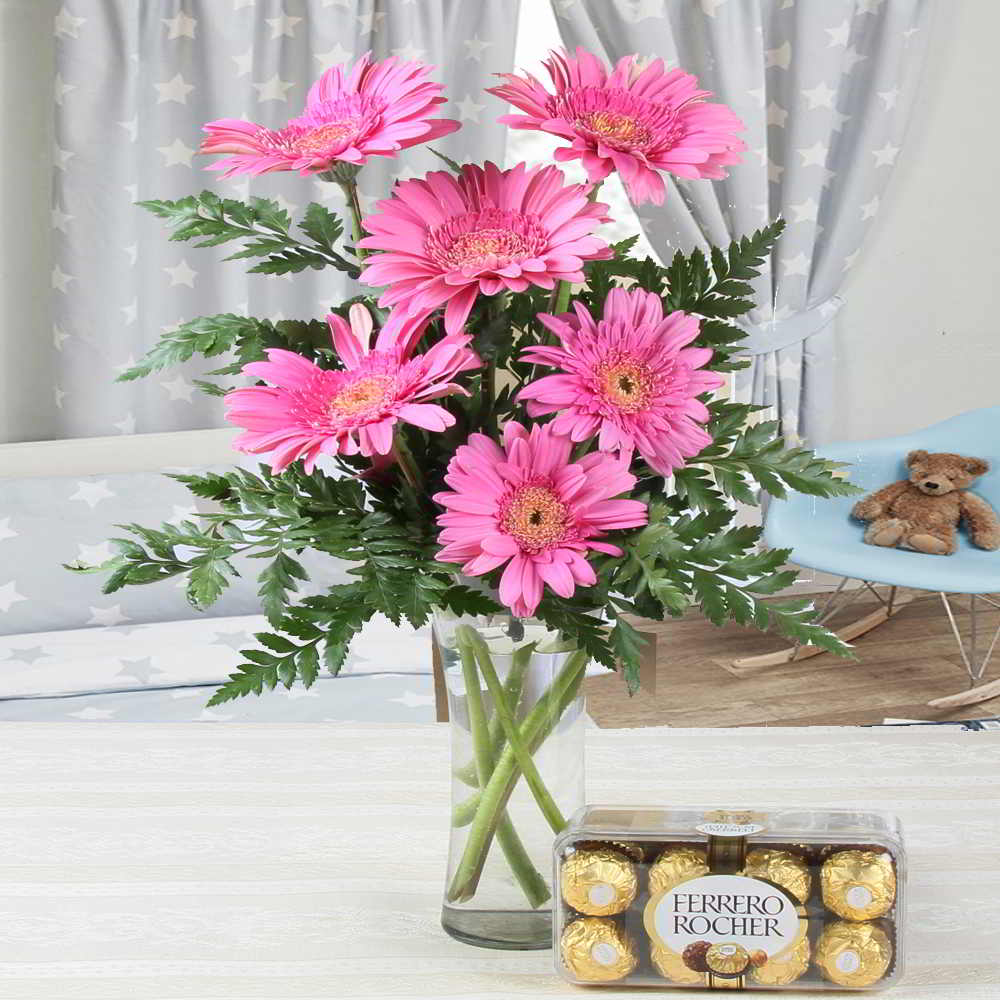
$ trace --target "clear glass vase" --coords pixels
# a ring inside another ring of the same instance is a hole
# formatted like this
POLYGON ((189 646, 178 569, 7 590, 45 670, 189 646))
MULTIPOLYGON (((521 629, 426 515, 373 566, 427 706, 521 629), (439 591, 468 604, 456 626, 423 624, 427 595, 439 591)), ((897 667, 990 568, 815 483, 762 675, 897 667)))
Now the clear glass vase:
POLYGON ((449 859, 441 924, 450 935, 469 944, 498 949, 538 949, 551 947, 551 853, 554 836, 584 801, 584 701, 581 690, 588 657, 540 621, 504 615, 459 618, 438 612, 434 626, 447 686, 451 732, 452 808, 449 859))

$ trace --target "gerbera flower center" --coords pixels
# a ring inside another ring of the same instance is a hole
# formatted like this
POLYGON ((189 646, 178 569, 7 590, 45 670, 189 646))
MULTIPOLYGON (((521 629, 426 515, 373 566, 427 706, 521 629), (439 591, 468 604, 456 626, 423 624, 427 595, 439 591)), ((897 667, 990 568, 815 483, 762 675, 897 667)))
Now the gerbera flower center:
POLYGON ((676 110, 633 95, 629 90, 611 88, 583 87, 567 91, 549 102, 551 117, 560 117, 571 123, 581 134, 612 148, 623 151, 645 151, 653 147, 672 147, 680 136, 676 110))
POLYGON ((646 407, 653 395, 655 384, 655 378, 648 366, 641 362, 625 359, 610 362, 604 361, 596 368, 596 373, 599 391, 605 400, 618 409, 631 414, 641 411, 646 407))
POLYGON ((570 524, 569 513, 566 506, 550 486, 539 484, 526 484, 516 488, 501 504, 500 519, 501 528, 518 542, 523 551, 535 554, 561 542, 566 537, 570 524))
POLYGON ((294 145, 299 154, 322 154, 334 146, 343 145, 342 140, 356 137, 360 132, 360 121, 356 119, 350 119, 338 122, 332 122, 310 130, 294 140, 294 145))
POLYGON ((387 101, 352 94, 316 104, 299 117, 291 120, 285 127, 274 133, 262 128, 258 140, 278 151, 301 157, 322 157, 338 154, 376 125, 387 101))
POLYGON ((511 263, 532 257, 545 249, 546 234, 536 216, 490 207, 483 209, 454 217, 429 232, 425 244, 425 252, 443 268, 450 270, 501 268, 511 263))
POLYGON ((632 116, 613 111, 598 111, 582 115, 578 121, 579 125, 602 137, 606 141, 611 140, 632 147, 648 145, 651 133, 642 123, 632 116))
POLYGON ((393 398, 394 379, 388 375, 364 375, 344 386, 331 397, 328 403, 328 412, 335 418, 345 418, 366 416, 380 409, 393 398))

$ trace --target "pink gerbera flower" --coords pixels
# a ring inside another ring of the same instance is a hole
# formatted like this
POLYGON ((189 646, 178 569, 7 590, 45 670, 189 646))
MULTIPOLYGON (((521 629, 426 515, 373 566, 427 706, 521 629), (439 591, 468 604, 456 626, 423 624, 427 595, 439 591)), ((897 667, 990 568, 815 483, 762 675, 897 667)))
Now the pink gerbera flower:
POLYGON ((370 155, 392 155, 398 150, 432 140, 460 128, 456 120, 430 118, 436 107, 447 100, 439 95, 444 86, 426 79, 433 67, 417 62, 401 62, 394 58, 374 63, 367 52, 350 70, 346 64, 329 68, 310 89, 304 113, 276 131, 244 120, 223 119, 206 124, 203 130, 209 134, 200 147, 200 153, 235 153, 213 164, 210 169, 224 170, 223 176, 241 173, 258 174, 280 170, 298 170, 302 175, 327 171, 340 162, 362 166, 370 155))
POLYGON ((709 419, 709 409, 696 397, 724 384, 723 375, 703 369, 714 353, 708 348, 688 347, 700 330, 696 317, 677 311, 664 317, 660 296, 640 290, 613 289, 607 296, 602 319, 597 323, 582 304, 574 304, 575 314, 541 315, 540 320, 561 339, 562 347, 534 346, 522 353, 522 360, 556 366, 563 373, 545 376, 525 386, 519 394, 533 417, 560 411, 551 425, 553 432, 578 443, 598 433, 601 451, 619 451, 628 462, 636 449, 653 469, 666 477, 711 443, 712 438, 700 425, 709 419))
POLYGON ((532 616, 541 599, 544 583, 562 597, 571 597, 576 586, 594 586, 597 576, 584 555, 589 549, 621 556, 619 547, 599 540, 608 531, 642 526, 647 520, 646 505, 636 500, 612 498, 631 489, 637 481, 623 462, 596 451, 570 464, 570 440, 553 435, 550 426, 534 426, 530 432, 513 420, 504 426, 504 449, 483 434, 473 434, 466 445, 460 446, 450 462, 445 480, 452 490, 433 497, 447 510, 436 519, 441 527, 438 561, 463 563, 462 572, 475 577, 508 563, 500 579, 499 598, 516 616, 532 616))
POLYGON ((445 327, 450 334, 462 328, 478 294, 494 295, 504 289, 523 291, 531 284, 551 289, 557 281, 583 282, 583 261, 611 257, 606 242, 590 234, 605 217, 606 205, 589 201, 587 185, 565 185, 562 172, 553 166, 526 168, 524 163, 504 172, 488 161, 484 166, 464 165, 457 177, 443 170, 397 184, 392 197, 377 203, 382 213, 365 217, 363 225, 372 235, 360 240, 360 247, 388 251, 370 258, 359 278, 371 286, 390 286, 378 302, 385 307, 404 303, 409 315, 427 314, 446 302, 445 327))
POLYGON ((734 133, 745 126, 726 104, 705 102, 710 92, 699 89, 697 78, 679 69, 667 70, 660 58, 641 69, 634 54, 620 59, 611 73, 595 55, 578 47, 575 58, 564 52, 552 52, 545 64, 556 93, 550 93, 534 75, 498 74, 507 82, 489 91, 527 113, 502 116, 499 121, 520 129, 538 129, 570 140, 572 145, 555 150, 557 160, 581 159, 591 182, 599 182, 617 169, 633 201, 663 203, 666 188, 658 170, 689 178, 724 178, 724 166, 740 162, 739 152, 747 147, 734 133))
POLYGON ((280 349, 267 350, 268 361, 247 364, 242 372, 270 384, 236 389, 225 395, 226 418, 247 431, 233 442, 238 449, 252 453, 272 452, 271 466, 278 473, 300 457, 309 473, 320 455, 386 455, 392 450, 394 426, 399 420, 436 432, 453 425, 456 420, 446 409, 429 401, 465 390, 450 380, 458 373, 480 366, 480 358, 466 347, 471 338, 464 335, 442 339, 424 354, 408 359, 403 346, 380 334, 373 351, 369 346, 373 321, 365 308, 358 303, 350 309, 350 327, 340 316, 328 315, 334 345, 345 370, 324 370, 298 354, 280 349))

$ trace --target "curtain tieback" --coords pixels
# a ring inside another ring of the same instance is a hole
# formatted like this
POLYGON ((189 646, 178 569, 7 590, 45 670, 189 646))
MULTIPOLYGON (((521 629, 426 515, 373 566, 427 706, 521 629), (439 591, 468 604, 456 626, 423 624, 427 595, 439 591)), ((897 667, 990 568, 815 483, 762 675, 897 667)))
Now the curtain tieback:
POLYGON ((832 320, 844 303, 844 299, 837 294, 817 304, 797 312, 787 318, 759 323, 737 320, 737 324, 748 333, 748 337, 735 346, 739 354, 759 355, 773 352, 800 342, 822 331, 832 320))

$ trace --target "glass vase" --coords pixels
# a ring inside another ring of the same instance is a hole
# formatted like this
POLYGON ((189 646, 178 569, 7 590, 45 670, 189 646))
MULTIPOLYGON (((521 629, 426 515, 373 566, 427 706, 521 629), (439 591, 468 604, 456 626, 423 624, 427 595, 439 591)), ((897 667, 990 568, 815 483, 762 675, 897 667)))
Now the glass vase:
POLYGON ((450 935, 469 944, 498 949, 540 949, 551 947, 552 844, 555 836, 584 801, 584 701, 581 690, 588 657, 541 621, 502 614, 485 617, 458 617, 438 612, 434 626, 447 688, 451 734, 452 804, 449 856, 441 924, 450 935))

